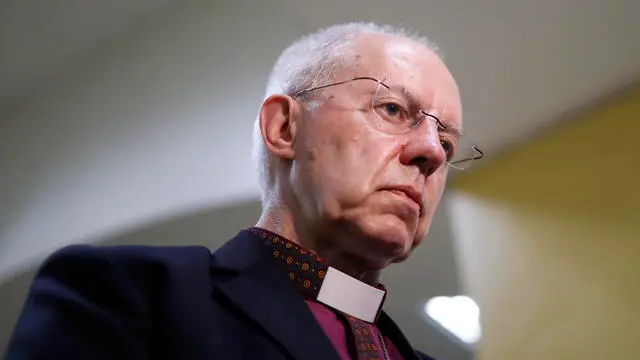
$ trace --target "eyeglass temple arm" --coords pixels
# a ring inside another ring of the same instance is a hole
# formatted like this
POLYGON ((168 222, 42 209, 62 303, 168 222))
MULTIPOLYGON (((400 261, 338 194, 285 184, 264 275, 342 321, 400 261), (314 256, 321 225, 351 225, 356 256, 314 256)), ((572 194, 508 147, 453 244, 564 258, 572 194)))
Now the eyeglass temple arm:
POLYGON ((301 95, 308 92, 322 89, 338 85, 341 85, 350 82, 358 80, 371 80, 380 83, 382 82, 372 77, 356 77, 351 79, 321 86, 313 87, 302 90, 294 94, 292 98, 295 99, 301 95))
POLYGON ((471 157, 462 159, 451 163, 454 164, 454 165, 460 163, 467 161, 470 161, 482 159, 484 156, 484 152, 481 150, 476 146, 472 146, 472 148, 477 154, 472 155, 471 157))

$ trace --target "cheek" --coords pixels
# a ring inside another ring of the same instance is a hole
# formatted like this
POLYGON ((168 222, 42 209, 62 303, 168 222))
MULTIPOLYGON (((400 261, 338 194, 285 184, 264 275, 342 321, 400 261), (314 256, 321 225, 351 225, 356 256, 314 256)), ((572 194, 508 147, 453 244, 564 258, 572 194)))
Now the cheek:
POLYGON ((296 153, 292 170, 292 185, 297 198, 307 213, 313 217, 322 216, 335 217, 340 211, 340 203, 348 192, 344 190, 351 187, 349 183, 353 178, 348 172, 353 166, 355 157, 351 149, 347 146, 348 142, 340 128, 335 128, 331 131, 331 123, 327 121, 321 126, 323 119, 309 119, 309 121, 318 123, 301 129, 296 142, 296 153))
POLYGON ((356 206, 363 200, 370 191, 375 165, 368 158, 367 150, 359 147, 356 139, 347 137, 337 136, 332 139, 322 151, 323 157, 315 165, 321 180, 320 186, 326 193, 327 200, 338 202, 341 208, 348 208, 356 206))
POLYGON ((444 168, 435 173, 427 180, 427 184, 424 190, 427 192, 428 206, 428 210, 420 221, 416 235, 414 247, 418 245, 423 239, 426 233, 428 233, 436 211, 440 204, 445 187, 447 174, 447 169, 444 168))
POLYGON ((376 183, 376 179, 384 167, 386 157, 382 150, 385 146, 385 139, 358 126, 337 126, 328 131, 326 126, 309 128, 309 133, 313 132, 300 148, 300 161, 305 162, 309 177, 308 181, 312 184, 318 204, 329 217, 339 217, 342 211, 362 205, 370 195, 376 183))
POLYGON ((339 189, 339 193, 346 199, 351 200, 355 203, 348 204, 354 206, 363 201, 371 194, 384 176, 388 163, 389 155, 392 151, 394 145, 387 136, 381 136, 364 130, 336 137, 332 151, 336 154, 333 162, 327 165, 331 168, 332 180, 339 189))

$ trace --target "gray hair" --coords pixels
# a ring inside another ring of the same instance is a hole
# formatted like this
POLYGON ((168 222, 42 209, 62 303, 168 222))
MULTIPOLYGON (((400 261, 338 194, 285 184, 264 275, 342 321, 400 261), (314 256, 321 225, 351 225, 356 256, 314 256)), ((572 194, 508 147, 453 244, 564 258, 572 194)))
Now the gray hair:
MULTIPOLYGON (((292 96, 302 90, 330 83, 335 72, 348 64, 354 57, 349 56, 354 49, 353 40, 360 35, 390 35, 409 39, 424 45, 441 56, 436 45, 429 40, 405 29, 388 25, 379 25, 372 23, 362 23, 358 22, 336 25, 321 29, 302 37, 293 43, 281 53, 271 71, 267 84, 264 99, 275 94, 284 94, 292 96)), ((261 198, 264 203, 270 173, 269 156, 264 146, 260 128, 259 116, 255 121, 254 125, 252 157, 258 171, 261 189, 261 198)))

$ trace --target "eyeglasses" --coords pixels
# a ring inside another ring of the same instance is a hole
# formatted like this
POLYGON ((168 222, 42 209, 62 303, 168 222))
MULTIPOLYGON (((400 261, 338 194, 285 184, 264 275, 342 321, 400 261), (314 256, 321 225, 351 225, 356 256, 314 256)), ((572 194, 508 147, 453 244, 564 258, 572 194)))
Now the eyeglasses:
POLYGON ((381 81, 371 77, 358 77, 348 80, 305 89, 294 94, 292 99, 297 99, 302 95, 312 91, 323 89, 356 81, 366 80, 378 83, 373 95, 370 110, 378 116, 372 117, 372 124, 382 131, 392 135, 398 135, 405 134, 419 127, 427 120, 432 120, 435 124, 440 138, 440 142, 446 155, 446 165, 459 171, 467 169, 473 161, 482 159, 485 155, 472 140, 459 129, 444 125, 439 118, 419 108, 417 99, 403 87, 391 87, 381 81))

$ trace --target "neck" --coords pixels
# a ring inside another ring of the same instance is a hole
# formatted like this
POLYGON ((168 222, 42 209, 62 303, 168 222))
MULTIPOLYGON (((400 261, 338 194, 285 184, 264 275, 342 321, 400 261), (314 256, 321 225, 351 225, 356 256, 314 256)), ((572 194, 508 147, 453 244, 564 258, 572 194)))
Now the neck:
POLYGON ((303 219, 295 217, 292 210, 280 204, 275 205, 268 203, 264 204, 262 215, 255 226, 276 233, 314 253, 327 261, 329 265, 357 279, 367 283, 374 284, 378 282, 380 274, 380 270, 367 268, 359 258, 345 252, 335 242, 327 232, 321 231, 315 226, 307 225, 303 219))

